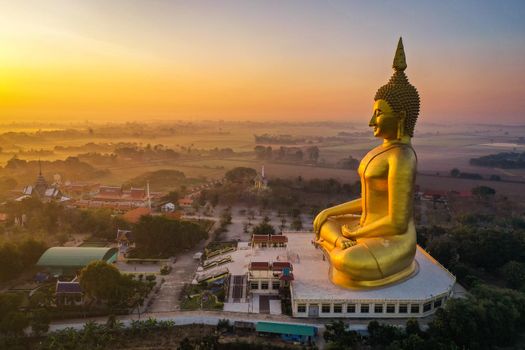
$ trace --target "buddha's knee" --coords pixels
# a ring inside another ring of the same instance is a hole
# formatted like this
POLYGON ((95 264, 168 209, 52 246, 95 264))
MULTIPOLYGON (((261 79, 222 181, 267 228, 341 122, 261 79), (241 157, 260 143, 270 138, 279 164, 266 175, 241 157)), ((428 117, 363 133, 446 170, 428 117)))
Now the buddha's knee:
POLYGON ((341 236, 341 232, 340 225, 333 221, 329 220, 330 221, 327 221, 321 226, 320 235, 321 238, 328 241, 333 244, 334 244, 337 239, 341 236))
POLYGON ((346 274, 354 280, 374 280, 384 278, 379 268, 376 260, 366 246, 358 244, 350 248, 344 250, 338 249, 331 252, 331 262, 333 267, 346 274))

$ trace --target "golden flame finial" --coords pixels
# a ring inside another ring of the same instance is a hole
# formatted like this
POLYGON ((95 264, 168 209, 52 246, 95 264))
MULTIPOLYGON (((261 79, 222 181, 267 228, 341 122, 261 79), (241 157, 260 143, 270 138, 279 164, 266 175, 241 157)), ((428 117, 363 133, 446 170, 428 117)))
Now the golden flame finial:
POLYGON ((406 59, 402 39, 400 36, 398 43, 395 55, 393 62, 393 66, 394 70, 399 71, 403 71, 407 68, 406 59))

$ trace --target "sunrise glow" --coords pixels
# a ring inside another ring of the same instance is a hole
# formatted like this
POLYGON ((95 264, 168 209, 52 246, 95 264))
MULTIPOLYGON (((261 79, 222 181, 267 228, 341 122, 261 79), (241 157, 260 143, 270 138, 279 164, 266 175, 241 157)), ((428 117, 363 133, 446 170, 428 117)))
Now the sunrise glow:
POLYGON ((481 122, 522 122, 525 108, 525 59, 525 29, 522 19, 525 9, 521 2, 486 3, 449 1, 423 4, 416 1, 400 4, 388 2, 373 5, 334 1, 326 2, 249 2, 95 1, 1 2, 0 45, 0 121, 101 121, 190 119, 201 118, 232 120, 359 120, 370 113, 375 89, 387 81, 397 38, 403 35, 408 61, 407 75, 420 91, 423 103, 422 118, 429 122, 450 121, 481 122))

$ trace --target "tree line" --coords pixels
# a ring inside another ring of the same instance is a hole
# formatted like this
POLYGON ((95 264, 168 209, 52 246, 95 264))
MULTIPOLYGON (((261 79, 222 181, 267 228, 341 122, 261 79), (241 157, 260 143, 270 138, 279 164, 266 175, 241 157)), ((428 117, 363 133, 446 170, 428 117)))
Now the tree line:
POLYGON ((360 349, 364 347, 381 350, 424 349, 434 350, 457 349, 492 349, 500 347, 508 347, 514 345, 518 339, 525 325, 525 294, 516 291, 480 284, 472 288, 467 298, 449 300, 444 308, 438 309, 425 331, 421 329, 417 320, 413 319, 408 320, 404 329, 396 326, 373 321, 368 324, 368 336, 361 336, 357 332, 348 330, 342 321, 337 321, 326 325, 324 338, 327 342, 327 349, 360 349))
POLYGON ((0 246, 0 282, 7 281, 16 277, 24 271, 33 267, 43 253, 48 247, 44 241, 38 240, 31 238, 27 238, 13 242, 6 242, 0 246))
POLYGON ((502 153, 493 154, 475 158, 470 158, 470 164, 473 165, 487 167, 494 167, 508 169, 516 169, 525 168, 525 152, 500 152, 502 153))
POLYGON ((97 209, 86 210, 74 208, 69 208, 59 203, 53 202, 45 203, 36 198, 27 198, 21 201, 10 201, 5 204, 4 209, 8 216, 4 230, 8 232, 17 233, 25 232, 30 234, 34 234, 38 232, 50 235, 66 235, 74 233, 90 233, 96 237, 109 240, 115 237, 117 228, 125 228, 130 226, 117 216, 114 216, 112 210, 103 208, 97 209))

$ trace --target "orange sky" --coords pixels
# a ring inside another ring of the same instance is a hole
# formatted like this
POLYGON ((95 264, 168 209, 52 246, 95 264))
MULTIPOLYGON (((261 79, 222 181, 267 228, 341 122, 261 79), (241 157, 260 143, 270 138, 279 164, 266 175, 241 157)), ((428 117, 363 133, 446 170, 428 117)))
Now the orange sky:
POLYGON ((523 23, 524 5, 510 1, 504 5, 448 2, 432 5, 407 0, 406 6, 412 10, 397 13, 389 4, 360 6, 346 2, 331 1, 322 5, 316 2, 213 2, 101 1, 59 0, 44 3, 36 0, 0 3, 3 19, 0 25, 0 121, 112 121, 158 119, 288 120, 345 120, 356 121, 368 118, 376 88, 387 82, 398 35, 404 36, 408 64, 407 75, 420 92, 422 99, 422 117, 428 122, 522 122, 525 118, 525 32, 523 23))

